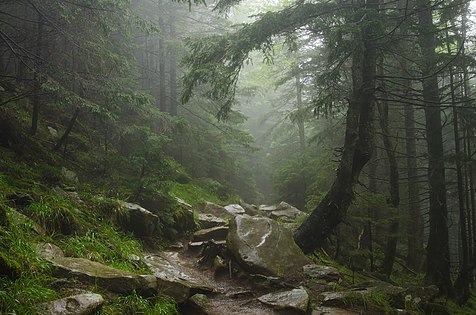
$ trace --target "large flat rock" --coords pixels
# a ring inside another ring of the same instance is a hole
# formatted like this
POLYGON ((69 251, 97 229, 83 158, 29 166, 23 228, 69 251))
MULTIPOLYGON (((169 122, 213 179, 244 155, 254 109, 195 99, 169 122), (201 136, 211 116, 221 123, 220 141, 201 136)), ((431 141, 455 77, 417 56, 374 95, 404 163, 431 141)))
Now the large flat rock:
POLYGON ((215 227, 201 230, 197 231, 193 234, 193 240, 194 242, 214 240, 218 241, 219 240, 226 240, 229 229, 230 228, 227 226, 217 226, 215 227))
POLYGON ((230 221, 230 228, 227 239, 228 248, 240 265, 250 273, 260 273, 266 275, 289 278, 302 275, 302 267, 311 263, 311 262, 294 242, 291 231, 285 228, 272 219, 260 217, 253 217, 246 215, 239 215, 235 219, 230 221))
POLYGON ((275 308, 285 310, 285 309, 294 310, 301 313, 306 313, 308 307, 309 301, 309 296, 305 289, 301 288, 289 290, 288 291, 274 292, 264 295, 258 298, 259 301, 263 303, 274 307, 275 308))
POLYGON ((135 290, 140 293, 145 294, 150 294, 156 291, 157 287, 157 280, 155 276, 151 275, 140 275, 124 271, 107 266, 103 264, 86 259, 81 258, 63 257, 58 256, 54 257, 48 256, 43 257, 54 265, 54 275, 59 277, 70 278, 76 278, 82 282, 96 284, 100 287, 115 293, 129 293, 135 290))
POLYGON ((211 292, 215 290, 207 284, 192 268, 180 264, 181 259, 178 253, 174 252, 166 252, 162 253, 145 256, 144 259, 147 265, 152 271, 158 282, 158 291, 163 294, 168 295, 175 299, 176 302, 181 303, 187 300, 192 295, 197 292, 211 292))
POLYGON ((86 293, 67 297, 57 300, 42 304, 39 307, 39 313, 43 315, 84 315, 91 314, 101 308, 104 303, 104 299, 101 295, 92 293, 86 293))

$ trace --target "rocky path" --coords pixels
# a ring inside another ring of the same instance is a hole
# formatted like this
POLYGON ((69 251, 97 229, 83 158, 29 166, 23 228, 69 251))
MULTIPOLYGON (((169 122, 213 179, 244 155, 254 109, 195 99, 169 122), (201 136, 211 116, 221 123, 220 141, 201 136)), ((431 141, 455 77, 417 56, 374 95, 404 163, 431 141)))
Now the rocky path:
MULTIPOLYGON (((369 308, 367 301, 375 293, 385 293, 392 300, 393 314, 415 314, 404 309, 409 301, 420 306, 430 305, 436 294, 435 288, 404 289, 382 282, 374 282, 356 287, 335 290, 342 278, 338 271, 332 267, 316 265, 302 253, 293 240, 291 231, 281 222, 294 220, 302 212, 286 204, 262 209, 232 205, 224 207, 208 203, 198 209, 201 229, 195 232, 192 238, 167 251, 145 253, 142 261, 151 271, 152 275, 138 275, 122 271, 85 259, 65 257, 60 249, 50 244, 38 244, 38 251, 42 257, 53 264, 56 276, 67 279, 73 278, 86 283, 91 283, 116 294, 127 294, 134 291, 144 295, 166 294, 174 298, 180 306, 182 315, 293 315, 299 314, 328 315, 384 314, 381 310, 369 308), (279 218, 280 224, 274 219, 279 218)), ((88 314, 100 308, 105 301, 102 297, 94 292, 78 292, 78 294, 43 305, 44 314, 53 315, 62 314, 75 315, 88 314)))

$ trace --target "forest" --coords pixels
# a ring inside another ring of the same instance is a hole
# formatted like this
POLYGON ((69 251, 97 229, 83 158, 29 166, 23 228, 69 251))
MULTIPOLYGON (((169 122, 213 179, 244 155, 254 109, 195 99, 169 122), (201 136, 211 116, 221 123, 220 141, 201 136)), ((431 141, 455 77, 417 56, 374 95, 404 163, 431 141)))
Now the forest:
POLYGON ((0 314, 99 315, 122 314, 257 314, 270 314, 476 314, 476 144, 476 5, 470 0, 103 0, 0 0, 0 314))

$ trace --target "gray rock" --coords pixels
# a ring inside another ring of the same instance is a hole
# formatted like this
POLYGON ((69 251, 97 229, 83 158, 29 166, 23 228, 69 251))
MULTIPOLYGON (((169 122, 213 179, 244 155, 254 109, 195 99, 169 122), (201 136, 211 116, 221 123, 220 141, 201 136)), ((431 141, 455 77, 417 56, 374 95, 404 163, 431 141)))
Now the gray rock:
POLYGON ((49 243, 38 243, 34 246, 36 246, 36 251, 39 256, 47 260, 51 260, 57 257, 64 257, 64 253, 61 248, 53 244, 49 243))
POLYGON ((166 252, 160 254, 148 255, 144 257, 146 263, 152 271, 158 282, 158 289, 159 293, 171 296, 177 303, 181 303, 187 300, 191 296, 191 292, 199 290, 207 292, 212 292, 215 290, 197 276, 194 270, 179 264, 180 259, 177 252, 166 252))
POLYGON ((231 204, 224 207, 228 212, 234 216, 239 215, 245 214, 245 210, 241 205, 237 204, 231 204))
POLYGON ((194 294, 189 300, 189 302, 194 309, 198 312, 200 312, 197 314, 211 314, 208 310, 210 307, 210 302, 207 296, 203 294, 194 294))
POLYGON ((304 288, 300 288, 287 291, 270 293, 262 296, 257 299, 264 304, 270 305, 277 309, 290 309, 295 310, 302 313, 306 313, 308 306, 309 302, 309 298, 308 294, 304 288))
POLYGON ((240 202, 240 204, 243 208, 245 211, 245 213, 251 216, 254 216, 259 214, 259 210, 257 206, 248 204, 244 202, 240 202))
POLYGON ((64 167, 62 167, 61 171, 62 175, 66 181, 71 182, 77 183, 78 182, 78 178, 76 173, 75 172, 68 169, 64 167))
POLYGON ((190 209, 194 208, 189 204, 183 200, 177 197, 175 197, 176 201, 178 202, 180 206, 190 209))
POLYGON ((328 266, 323 266, 314 264, 311 264, 303 266, 303 274, 309 278, 320 280, 325 280, 326 282, 330 282, 339 281, 342 277, 338 270, 335 268, 328 266))
POLYGON ((39 313, 43 315, 86 315, 96 311, 100 309, 104 303, 104 299, 100 294, 86 293, 85 294, 81 294, 67 297, 47 303, 41 304, 39 307, 39 313))
POLYGON ((147 210, 139 205, 131 203, 124 202, 123 207, 128 213, 126 222, 122 222, 121 226, 128 231, 133 232, 137 237, 142 238, 148 238, 152 237, 156 234, 157 228, 158 216, 147 210))
POLYGON ((225 226, 218 226, 216 227, 210 228, 197 231, 193 234, 193 241, 195 242, 200 241, 217 240, 215 241, 221 240, 225 240, 227 236, 229 229, 229 227, 225 226))
POLYGON ((208 213, 199 213, 198 215, 201 228, 207 229, 219 226, 223 226, 227 224, 227 221, 223 219, 208 213))
POLYGON ((277 210, 277 206, 275 205, 260 205, 259 208, 259 210, 265 212, 265 213, 267 212, 271 212, 277 210))
POLYGON ((27 226, 32 230, 29 230, 39 235, 45 235, 46 233, 44 229, 38 224, 34 221, 28 217, 19 212, 12 210, 11 213, 11 217, 14 224, 27 226))
POLYGON ((210 202, 206 202, 199 205, 198 204, 197 210, 199 213, 210 214, 225 220, 230 219, 231 219, 235 216, 230 213, 223 207, 210 202))
POLYGON ((280 225, 275 221, 268 218, 256 217, 251 217, 247 215, 240 215, 230 222, 230 229, 227 240, 227 244, 230 251, 242 267, 253 273, 261 273, 265 275, 284 277, 289 278, 302 274, 302 266, 310 264, 310 260, 306 257, 295 243, 291 232, 280 225))
POLYGON ((53 274, 58 277, 69 278, 77 278, 80 282, 96 284, 100 287, 115 293, 129 293, 135 290, 139 293, 148 295, 156 291, 157 287, 157 280, 155 276, 149 275, 139 275, 124 271, 82 258, 78 258, 53 256, 48 252, 41 257, 53 264, 54 270, 53 274))

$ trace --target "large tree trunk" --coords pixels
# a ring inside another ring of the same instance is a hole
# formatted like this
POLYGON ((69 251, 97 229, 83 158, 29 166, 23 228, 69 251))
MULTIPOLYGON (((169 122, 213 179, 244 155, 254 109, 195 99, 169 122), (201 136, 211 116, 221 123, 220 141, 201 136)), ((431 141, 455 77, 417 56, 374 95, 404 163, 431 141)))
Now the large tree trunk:
MULTIPOLYGON (((388 123, 388 104, 386 100, 378 106, 380 117, 380 124, 385 151, 389 162, 390 183, 390 197, 388 203, 393 210, 390 214, 390 221, 387 239, 387 242, 384 253, 384 259, 381 266, 381 270, 388 278, 391 275, 395 259, 398 239, 399 225, 399 207, 400 203, 399 182, 399 176, 398 165, 394 150, 394 146, 390 137, 390 133, 388 123)), ((383 76, 383 67, 381 67, 381 73, 383 76)))
MULTIPOLYGON (((330 235, 336 226, 341 223, 354 197, 354 188, 363 167, 369 160, 373 149, 374 117, 374 102, 376 59, 377 52, 375 42, 371 40, 373 33, 372 27, 365 23, 360 23, 367 25, 363 31, 363 48, 361 52, 358 47, 354 50, 352 70, 353 93, 347 113, 346 130, 343 152, 335 180, 329 191, 306 220, 299 227, 294 234, 295 241, 305 253, 309 253, 321 247, 323 243, 330 235)), ((376 10, 379 2, 375 0, 369 0, 366 4, 368 9, 376 10)), ((360 19, 370 17, 366 14, 363 18, 361 15, 360 19)))
POLYGON ((425 280, 427 284, 434 284, 438 286, 441 294, 445 294, 454 298, 454 290, 450 276, 450 264, 447 219, 447 205, 443 143, 440 104, 438 82, 436 74, 437 62, 435 51, 436 46, 434 34, 435 30, 432 19, 431 2, 426 0, 417 0, 419 25, 418 39, 422 54, 423 99, 425 105, 424 109, 426 122, 426 134, 428 145, 428 175, 430 208, 429 213, 430 228, 427 249, 427 266, 425 280))

